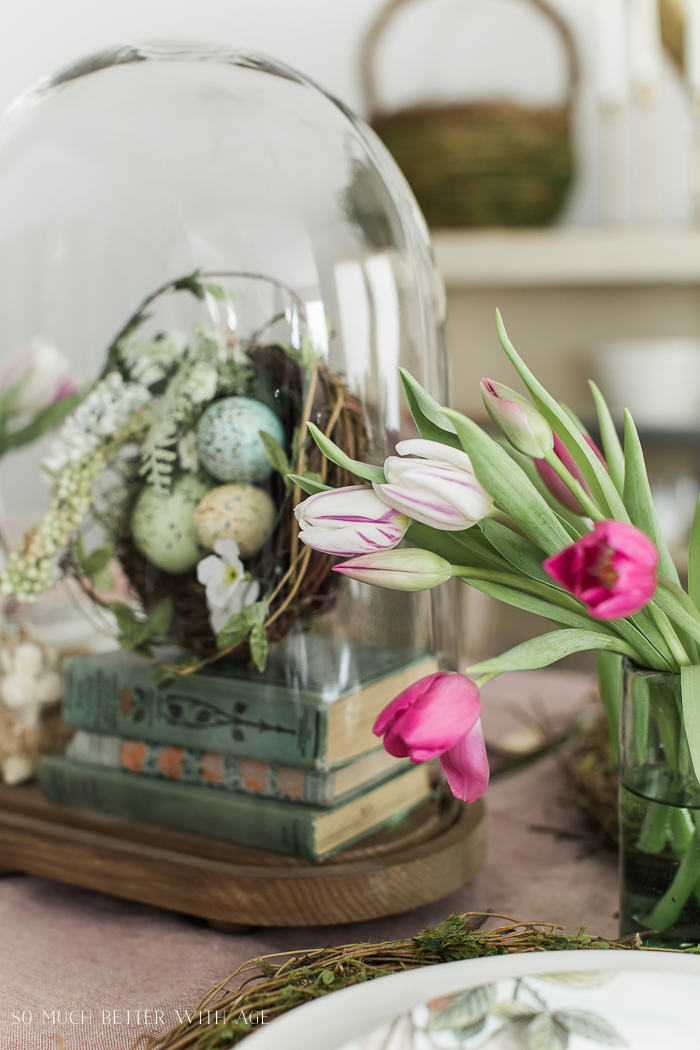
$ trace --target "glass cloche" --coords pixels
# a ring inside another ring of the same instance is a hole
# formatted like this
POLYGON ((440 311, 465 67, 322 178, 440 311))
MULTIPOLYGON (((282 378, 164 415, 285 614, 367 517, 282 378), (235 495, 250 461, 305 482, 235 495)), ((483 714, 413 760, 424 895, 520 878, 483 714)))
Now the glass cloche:
MULTIPOLYGON (((310 435, 313 423, 352 459, 381 464, 401 439, 415 436, 397 368, 402 364, 441 402, 446 399, 446 360, 443 342, 444 294, 424 220, 395 162, 364 123, 299 73, 264 57, 203 45, 171 42, 119 47, 86 58, 19 97, 0 128, 0 352, 5 354, 38 338, 59 347, 95 385, 56 439, 45 461, 54 489, 54 503, 4 573, 19 601, 29 601, 59 573, 73 575, 116 615, 122 643, 149 654, 152 641, 165 637, 202 662, 224 651, 248 667, 266 665, 265 647, 301 684, 323 645, 334 653, 335 673, 351 685, 360 663, 384 646, 452 659, 457 619, 450 588, 409 595, 367 586, 332 573, 333 558, 300 544, 293 510, 306 493, 287 473, 332 486, 359 484, 351 469, 325 460, 310 435), (104 572, 113 551, 127 577, 115 605, 104 572)), ((15 498, 10 477, 5 498, 15 498)))

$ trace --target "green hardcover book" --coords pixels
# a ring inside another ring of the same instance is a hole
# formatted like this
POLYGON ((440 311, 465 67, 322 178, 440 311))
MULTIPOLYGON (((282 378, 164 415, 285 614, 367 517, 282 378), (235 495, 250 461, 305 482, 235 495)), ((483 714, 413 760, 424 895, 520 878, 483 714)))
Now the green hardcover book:
POLYGON ((433 655, 411 647, 377 645, 303 634, 272 648, 265 673, 252 673, 240 666, 214 664, 203 673, 179 678, 165 690, 158 690, 150 677, 151 664, 136 654, 121 652, 81 656, 67 662, 64 683, 64 718, 70 726, 102 733, 230 755, 304 769, 329 769, 346 763, 379 746, 371 727, 382 708, 407 686, 438 669, 433 655))
POLYGON ((407 768, 409 761, 392 757, 381 747, 330 771, 307 770, 265 763, 255 760, 130 739, 78 730, 65 749, 65 756, 77 763, 125 770, 187 783, 202 784, 213 788, 293 801, 321 807, 330 807, 392 776, 402 768, 407 768))
POLYGON ((44 795, 51 801, 125 818, 313 860, 320 860, 369 836, 399 814, 408 813, 433 795, 428 764, 411 768, 348 802, 329 809, 318 809, 289 802, 212 790, 207 787, 169 781, 124 771, 80 765, 62 756, 49 756, 40 763, 38 776, 44 795))

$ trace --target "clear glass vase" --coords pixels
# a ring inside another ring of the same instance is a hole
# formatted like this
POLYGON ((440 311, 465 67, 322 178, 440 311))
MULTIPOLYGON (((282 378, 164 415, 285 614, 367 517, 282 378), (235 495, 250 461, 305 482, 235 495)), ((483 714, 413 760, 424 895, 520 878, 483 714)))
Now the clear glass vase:
POLYGON ((677 947, 700 942, 700 784, 693 768, 683 720, 680 675, 642 670, 626 662, 623 669, 620 748, 620 878, 621 882, 620 935, 646 931, 645 943, 677 947))

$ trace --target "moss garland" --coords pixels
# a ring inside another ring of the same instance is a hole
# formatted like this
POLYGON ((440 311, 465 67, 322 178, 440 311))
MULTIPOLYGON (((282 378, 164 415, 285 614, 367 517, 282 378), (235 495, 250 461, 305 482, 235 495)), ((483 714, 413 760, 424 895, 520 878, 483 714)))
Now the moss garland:
POLYGON ((549 923, 523 923, 506 916, 477 912, 451 916, 435 928, 427 928, 410 938, 376 943, 358 943, 307 951, 276 953, 250 960, 209 991, 191 1013, 192 1021, 185 1021, 160 1036, 141 1035, 131 1050, 227 1050, 241 1042, 265 1018, 266 1024, 293 1008, 343 988, 387 975, 425 966, 458 960, 522 952, 594 949, 611 950, 635 950, 644 947, 638 935, 619 941, 610 941, 586 934, 583 928, 573 937, 563 936, 561 926, 549 923), (509 924, 487 931, 479 929, 490 918, 506 919, 509 924), (228 986, 236 979, 240 980, 234 991, 228 986), (209 1017, 217 1023, 207 1023, 209 1017))

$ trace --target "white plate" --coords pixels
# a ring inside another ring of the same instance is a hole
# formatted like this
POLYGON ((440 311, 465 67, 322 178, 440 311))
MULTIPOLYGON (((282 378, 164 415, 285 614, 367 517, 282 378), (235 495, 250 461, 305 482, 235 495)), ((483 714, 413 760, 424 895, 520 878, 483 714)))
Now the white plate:
MULTIPOLYGON (((421 1011, 413 1009, 441 996, 479 986, 508 981, 511 989, 515 986, 511 978, 526 977, 553 1010, 583 1010, 603 1016, 631 1050, 683 1050, 700 1045, 700 956, 666 952, 589 950, 521 953, 435 965, 380 978, 338 991, 293 1010, 255 1032, 246 1041, 246 1050, 347 1050, 419 1049, 423 1046, 452 1048, 460 1045, 459 1041, 449 1042, 449 1034, 438 1033, 436 1042, 412 1043, 396 1027, 394 1040, 386 1042, 392 1022, 407 1011, 414 1011, 413 1016, 421 1024, 421 1011), (616 976, 609 981, 590 990, 571 984, 546 983, 535 976, 602 971, 616 976), (363 1045, 356 1041, 377 1029, 382 1029, 363 1045)), ((462 1044, 468 1050, 499 1045, 497 1040, 490 1041, 493 1025, 462 1044)), ((603 1043, 571 1033, 567 1050, 594 1050, 603 1043)), ((504 999, 508 984, 497 987, 496 1002, 504 999)))

